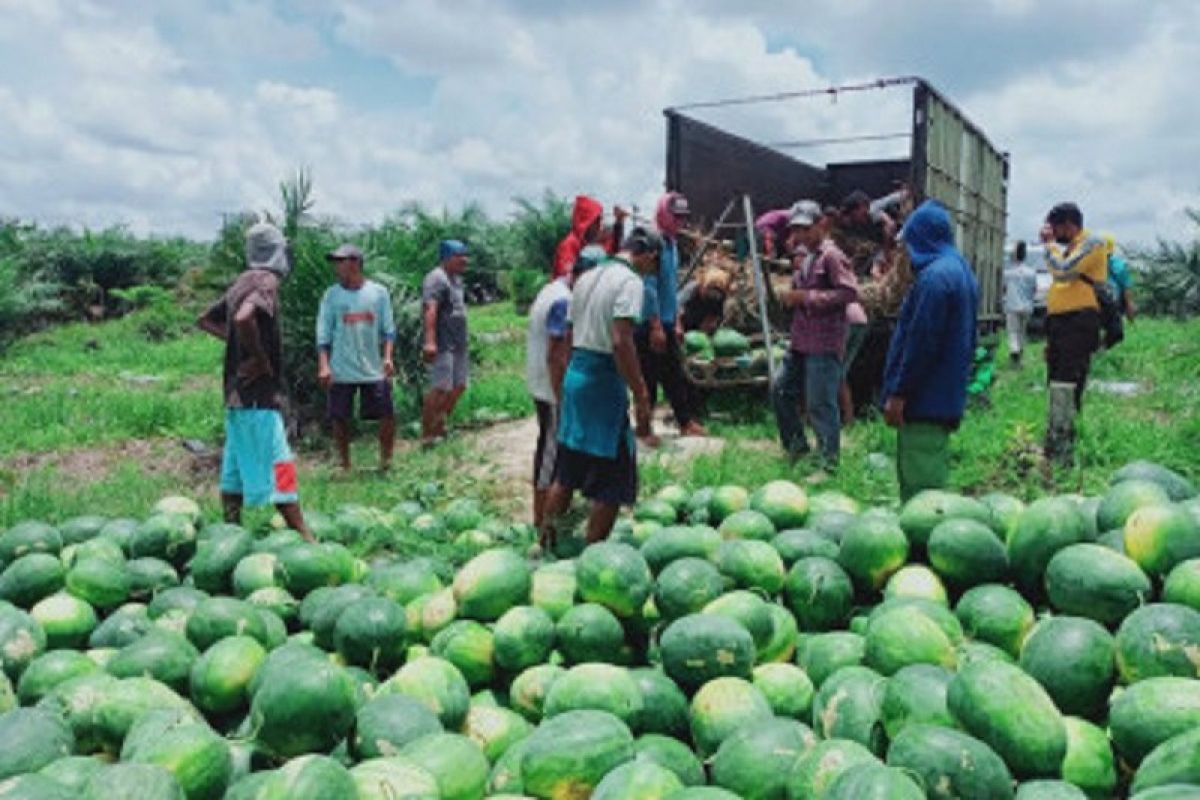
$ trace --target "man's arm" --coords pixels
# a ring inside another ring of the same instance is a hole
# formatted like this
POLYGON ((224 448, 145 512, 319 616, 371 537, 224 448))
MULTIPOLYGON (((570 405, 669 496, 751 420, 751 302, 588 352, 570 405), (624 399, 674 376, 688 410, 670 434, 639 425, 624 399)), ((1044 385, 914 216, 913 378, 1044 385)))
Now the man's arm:
POLYGON ((618 372, 625 381, 634 395, 635 409, 636 432, 639 437, 652 437, 649 396, 641 371, 634 341, 634 325, 631 319, 615 319, 612 325, 613 354, 618 372))
POLYGON ((550 336, 547 357, 548 371, 552 388, 557 402, 561 404, 561 393, 563 380, 569 363, 570 358, 572 337, 569 328, 563 336, 550 336))
POLYGON ((227 311, 224 297, 207 309, 197 320, 197 325, 199 329, 223 341, 227 339, 226 315, 227 311))
POLYGON ((390 378, 394 373, 394 346, 396 333, 391 296, 388 290, 384 289, 380 292, 379 303, 379 312, 377 316, 379 320, 380 334, 383 341, 383 370, 386 378, 390 378))
POLYGON ((319 384, 324 387, 328 387, 332 382, 331 363, 330 365, 333 331, 336 321, 333 317, 329 293, 328 291, 323 295, 318 311, 316 327, 317 352, 318 362, 317 379, 319 384))
POLYGON ((436 327, 438 311, 438 304, 434 301, 428 301, 424 304, 423 323, 424 338, 423 349, 423 356, 426 361, 432 361, 436 356, 437 351, 436 332, 436 327))
POLYGON ((1045 249, 1045 262, 1057 280, 1076 278, 1080 273, 1092 272, 1097 273, 1095 261, 1099 259, 1107 260, 1104 250, 1104 242, 1094 237, 1088 237, 1077 250, 1069 252, 1065 251, 1055 244, 1048 244, 1045 249))

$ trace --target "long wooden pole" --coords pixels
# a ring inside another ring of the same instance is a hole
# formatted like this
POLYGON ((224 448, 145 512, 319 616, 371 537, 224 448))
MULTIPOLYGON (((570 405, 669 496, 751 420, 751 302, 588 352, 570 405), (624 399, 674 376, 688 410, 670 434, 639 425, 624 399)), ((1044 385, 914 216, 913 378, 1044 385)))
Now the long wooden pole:
POLYGON ((773 388, 775 377, 775 362, 771 334, 771 325, 768 312, 766 281, 767 277, 763 269, 757 245, 753 211, 749 195, 745 193, 742 197, 748 243, 752 261, 754 280, 763 332, 763 339, 767 357, 769 386, 773 388))

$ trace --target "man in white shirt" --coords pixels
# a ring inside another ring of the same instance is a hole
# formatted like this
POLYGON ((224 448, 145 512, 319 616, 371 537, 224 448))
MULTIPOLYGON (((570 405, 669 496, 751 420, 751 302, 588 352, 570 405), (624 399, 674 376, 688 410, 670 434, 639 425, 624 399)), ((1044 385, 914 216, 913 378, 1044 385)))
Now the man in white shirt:
POLYGON ((1020 364, 1025 343, 1027 328, 1033 309, 1037 286, 1036 271, 1026 263, 1027 246, 1024 241, 1019 241, 1015 244, 1013 259, 1003 272, 1004 296, 1003 300, 1010 357, 1010 361, 1015 367, 1020 364))
POLYGON ((543 548, 554 542, 556 517, 568 508, 573 491, 578 490, 592 502, 587 528, 587 542, 603 541, 610 533, 620 506, 634 504, 637 493, 636 447, 628 416, 630 390, 634 396, 637 434, 651 447, 656 443, 650 433, 650 402, 634 342, 634 329, 641 316, 644 297, 642 277, 657 270, 661 241, 655 233, 641 227, 632 230, 618 254, 584 273, 574 285, 568 317, 572 346, 571 358, 562 386, 555 479, 547 498, 540 538, 543 548))

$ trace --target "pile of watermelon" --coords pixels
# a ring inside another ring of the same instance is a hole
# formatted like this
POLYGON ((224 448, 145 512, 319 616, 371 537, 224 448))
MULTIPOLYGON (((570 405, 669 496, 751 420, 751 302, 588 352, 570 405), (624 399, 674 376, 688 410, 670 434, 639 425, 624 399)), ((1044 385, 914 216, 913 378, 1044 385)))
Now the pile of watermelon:
POLYGON ((393 513, 343 509, 314 545, 285 530, 255 534, 229 524, 205 524, 194 502, 168 497, 144 521, 81 517, 60 523, 23 522, 0 534, 0 800, 365 800, 502 798, 672 800, 1078 799, 1195 800, 1200 797, 1200 498, 1184 476, 1142 461, 1118 471, 1103 497, 1051 496, 1028 503, 999 493, 976 498, 930 490, 895 510, 861 507, 851 498, 776 480, 751 492, 741 487, 665 488, 636 507, 611 538, 568 557, 531 562, 504 525, 487 530, 476 506, 460 500, 436 513, 410 505, 393 513), (434 537, 466 539, 483 549, 455 570, 404 553, 357 559, 347 545, 401 519, 434 537))

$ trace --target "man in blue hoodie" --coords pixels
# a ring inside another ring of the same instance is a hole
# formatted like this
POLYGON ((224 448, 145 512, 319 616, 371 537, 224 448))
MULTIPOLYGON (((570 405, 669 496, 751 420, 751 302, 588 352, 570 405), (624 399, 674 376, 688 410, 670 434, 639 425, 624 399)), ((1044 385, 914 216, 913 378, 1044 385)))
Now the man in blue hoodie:
POLYGON ((949 470, 949 434, 959 426, 965 408, 967 387, 976 343, 976 320, 979 292, 973 272, 954 244, 952 222, 943 205, 928 199, 909 218, 900 232, 911 258, 915 281, 903 303, 887 357, 883 390, 885 421, 898 430, 897 469, 902 501, 922 490, 946 486, 949 470))

